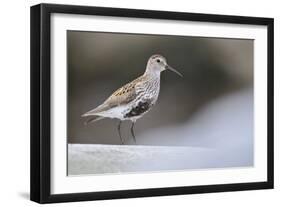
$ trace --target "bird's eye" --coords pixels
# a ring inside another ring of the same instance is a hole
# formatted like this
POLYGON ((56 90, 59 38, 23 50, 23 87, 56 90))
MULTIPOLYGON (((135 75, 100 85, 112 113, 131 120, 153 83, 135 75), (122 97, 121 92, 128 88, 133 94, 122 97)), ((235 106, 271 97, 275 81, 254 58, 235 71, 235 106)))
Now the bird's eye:
POLYGON ((160 59, 155 60, 159 63, 160 63, 160 59))

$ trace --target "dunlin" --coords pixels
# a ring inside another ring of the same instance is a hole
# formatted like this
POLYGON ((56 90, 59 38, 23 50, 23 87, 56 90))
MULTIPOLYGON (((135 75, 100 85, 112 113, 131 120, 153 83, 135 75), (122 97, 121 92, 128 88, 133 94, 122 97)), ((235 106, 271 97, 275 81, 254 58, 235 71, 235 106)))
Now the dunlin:
POLYGON ((131 129, 131 133, 136 144, 134 129, 135 122, 149 111, 155 104, 158 98, 159 93, 160 89, 160 76, 161 72, 166 70, 170 70, 176 73, 181 76, 183 75, 167 64, 166 58, 162 56, 157 54, 150 57, 147 63, 146 69, 143 75, 130 82, 118 89, 102 103, 102 104, 95 108, 82 115, 82 117, 90 117, 85 123, 89 123, 105 118, 116 118, 120 120, 118 126, 118 133, 122 144, 124 144, 124 140, 122 138, 120 130, 122 121, 126 120, 130 120, 132 122, 131 129))

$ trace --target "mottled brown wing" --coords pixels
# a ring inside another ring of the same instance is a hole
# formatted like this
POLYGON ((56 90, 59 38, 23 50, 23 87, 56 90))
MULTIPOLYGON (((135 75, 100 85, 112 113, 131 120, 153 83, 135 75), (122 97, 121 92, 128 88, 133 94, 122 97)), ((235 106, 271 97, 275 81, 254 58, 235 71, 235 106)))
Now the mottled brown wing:
POLYGON ((137 79, 123 86, 115 91, 104 103, 110 107, 114 107, 120 105, 126 104, 130 102, 136 98, 136 83, 138 82, 137 79))
POLYGON ((121 105, 126 104, 130 102, 135 99, 137 95, 136 90, 136 85, 141 83, 143 81, 143 77, 142 76, 129 83, 116 90, 109 98, 105 100, 105 102, 94 109, 88 112, 81 116, 90 116, 95 115, 101 112, 109 110, 111 108, 121 105))

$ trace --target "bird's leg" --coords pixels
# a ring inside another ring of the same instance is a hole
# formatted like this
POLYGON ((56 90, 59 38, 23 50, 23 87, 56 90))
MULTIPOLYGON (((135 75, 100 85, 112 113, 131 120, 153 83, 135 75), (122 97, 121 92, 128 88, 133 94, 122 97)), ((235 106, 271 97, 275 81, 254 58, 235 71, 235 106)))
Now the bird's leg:
POLYGON ((133 137, 135 143, 136 145, 136 140, 134 132, 134 128, 135 122, 132 122, 131 129, 131 133, 133 137))
POLYGON ((120 119, 118 126, 118 131, 119 137, 121 141, 122 144, 124 144, 124 142, 121 135, 121 131, 120 128, 121 130, 121 125, 122 121, 120 119))

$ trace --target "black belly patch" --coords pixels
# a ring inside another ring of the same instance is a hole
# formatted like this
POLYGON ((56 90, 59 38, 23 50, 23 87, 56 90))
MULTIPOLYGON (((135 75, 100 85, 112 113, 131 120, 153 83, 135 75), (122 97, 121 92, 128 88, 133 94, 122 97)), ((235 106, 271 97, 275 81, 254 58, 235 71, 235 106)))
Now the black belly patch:
POLYGON ((141 115, 142 114, 147 111, 150 107, 150 102, 139 102, 137 106, 131 109, 128 113, 124 115, 124 118, 128 118, 141 115))

